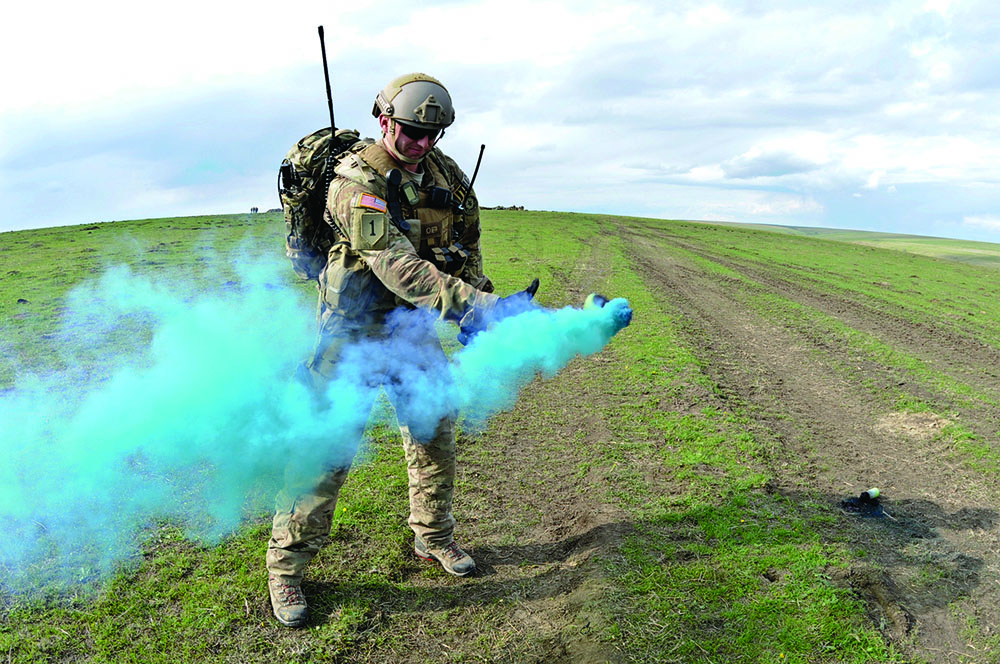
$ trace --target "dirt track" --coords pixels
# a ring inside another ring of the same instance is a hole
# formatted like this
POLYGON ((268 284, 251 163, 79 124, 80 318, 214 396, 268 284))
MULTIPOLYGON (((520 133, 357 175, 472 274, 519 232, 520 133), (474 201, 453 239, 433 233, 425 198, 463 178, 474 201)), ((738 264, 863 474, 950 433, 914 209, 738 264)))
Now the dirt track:
POLYGON ((845 537, 872 554, 871 560, 839 577, 865 600, 872 618, 887 636, 920 661, 995 661, 996 655, 981 650, 1000 620, 1000 531, 997 527, 998 487, 964 464, 937 434, 955 412, 967 428, 988 437, 996 434, 1000 415, 996 407, 969 406, 925 386, 906 385, 908 378, 893 369, 854 357, 839 341, 767 321, 749 306, 742 284, 700 271, 694 263, 662 248, 675 245, 722 264, 756 283, 755 287, 828 314, 918 358, 932 368, 1000 399, 1000 352, 958 332, 915 323, 842 294, 785 279, 750 260, 740 263, 712 256, 710 248, 691 245, 665 231, 621 230, 634 263, 646 282, 686 323, 691 341, 710 360, 707 371, 728 397, 755 415, 759 435, 773 438, 778 452, 768 462, 782 494, 825 502, 837 509, 841 500, 869 486, 880 486, 890 519, 862 519, 845 515, 833 537, 845 537), (941 413, 902 414, 889 412, 861 382, 877 386, 903 386, 948 410, 941 413), (970 644, 970 624, 978 631, 970 644))

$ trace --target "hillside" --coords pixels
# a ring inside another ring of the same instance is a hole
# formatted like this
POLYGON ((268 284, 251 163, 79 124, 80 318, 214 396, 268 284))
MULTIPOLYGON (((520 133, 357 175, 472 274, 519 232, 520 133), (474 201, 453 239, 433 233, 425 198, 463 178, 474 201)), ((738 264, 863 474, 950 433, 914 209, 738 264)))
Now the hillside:
POLYGON ((986 266, 1000 267, 1000 244, 995 243, 923 236, 907 234, 795 226, 786 226, 755 224, 736 224, 748 229, 757 229, 780 233, 784 233, 866 245, 886 249, 892 249, 920 255, 986 266))
MULTIPOLYGON (((537 275, 543 306, 578 305, 590 291, 629 298, 634 322, 596 356, 577 359, 553 378, 536 380, 483 431, 464 430, 459 439, 458 537, 480 566, 477 577, 459 580, 418 562, 410 553, 404 462, 392 418, 377 417, 338 505, 332 541, 317 558, 305 587, 315 614, 307 630, 282 629, 270 616, 263 562, 270 517, 259 508, 220 543, 191 542, 175 522, 147 524, 140 556, 124 562, 109 580, 80 573, 76 582, 1 596, 0 651, 11 662, 57 661, 380 662, 912 662, 996 661, 1000 612, 998 505, 1000 462, 1000 288, 994 268, 851 242, 730 225, 519 211, 484 212, 485 266, 502 294, 521 289, 537 275), (885 517, 865 518, 842 510, 842 501, 879 486, 885 517)), ((240 264, 282 255, 282 227, 275 214, 155 220, 0 234, 0 339, 5 349, 0 381, 0 428, 11 432, 31 374, 58 373, 96 390, 124 356, 143 357, 157 321, 141 314, 104 327, 100 337, 58 325, 71 314, 100 304, 66 294, 120 262, 184 298, 241 286, 240 264)), ((286 270, 267 285, 300 300, 308 318, 316 291, 286 270)), ((46 579, 45 559, 19 563, 46 579)), ((457 351, 453 330, 442 329, 449 351, 457 351)))

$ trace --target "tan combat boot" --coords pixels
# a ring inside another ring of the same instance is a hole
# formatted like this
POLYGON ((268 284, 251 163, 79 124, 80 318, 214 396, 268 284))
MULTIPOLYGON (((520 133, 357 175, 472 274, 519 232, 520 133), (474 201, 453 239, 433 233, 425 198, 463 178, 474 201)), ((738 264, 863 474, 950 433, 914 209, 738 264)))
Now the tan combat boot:
POLYGON ((414 553, 423 560, 439 562, 446 571, 454 575, 463 577, 473 573, 476 568, 475 561, 467 554, 453 541, 444 548, 426 544, 418 536, 414 544, 414 553))
POLYGON ((283 584, 273 576, 269 576, 269 589, 272 608, 276 619, 285 626, 292 627, 301 627, 308 621, 308 608, 304 593, 298 585, 283 584))

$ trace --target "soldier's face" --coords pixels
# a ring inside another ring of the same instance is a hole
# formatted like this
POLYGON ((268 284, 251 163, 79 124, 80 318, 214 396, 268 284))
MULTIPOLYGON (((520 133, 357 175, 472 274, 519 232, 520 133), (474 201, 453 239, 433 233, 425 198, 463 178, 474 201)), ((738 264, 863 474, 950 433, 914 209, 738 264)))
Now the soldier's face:
POLYGON ((394 141, 395 149, 405 157, 416 160, 422 159, 433 147, 437 137, 437 133, 431 134, 417 130, 409 130, 418 137, 407 135, 406 130, 410 128, 398 123, 393 123, 384 116, 380 116, 380 125, 384 135, 388 136, 391 128, 394 128, 394 135, 389 139, 394 141))

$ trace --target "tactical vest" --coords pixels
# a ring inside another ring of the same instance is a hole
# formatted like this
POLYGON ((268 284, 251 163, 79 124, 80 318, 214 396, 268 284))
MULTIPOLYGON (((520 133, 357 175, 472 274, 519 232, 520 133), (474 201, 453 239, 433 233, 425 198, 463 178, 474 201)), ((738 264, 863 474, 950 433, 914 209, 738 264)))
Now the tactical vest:
MULTIPOLYGON (((435 147, 422 162, 422 166, 429 174, 414 180, 420 200, 412 206, 403 200, 402 211, 406 223, 401 230, 411 242, 420 257, 433 263, 438 269, 454 276, 459 276, 469 256, 461 243, 467 231, 463 216, 455 205, 450 204, 440 207, 432 207, 432 191, 435 186, 450 190, 453 200, 462 202, 468 192, 468 183, 448 163, 441 152, 435 147)), ((381 197, 386 197, 386 175, 392 168, 401 168, 380 143, 365 140, 352 148, 341 158, 335 173, 368 188, 381 197)))

